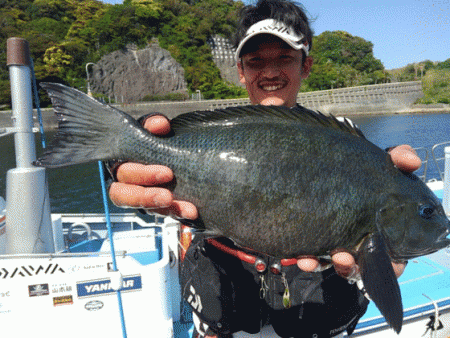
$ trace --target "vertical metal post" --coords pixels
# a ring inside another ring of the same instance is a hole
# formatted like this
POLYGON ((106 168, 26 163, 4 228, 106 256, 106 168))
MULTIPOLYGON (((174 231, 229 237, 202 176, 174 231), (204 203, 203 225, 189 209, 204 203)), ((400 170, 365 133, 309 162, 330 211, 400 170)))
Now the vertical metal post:
POLYGON ((7 42, 7 64, 9 68, 11 88, 15 144, 16 168, 8 170, 6 185, 6 208, 7 212, 6 223, 6 230, 7 238, 6 253, 12 254, 19 253, 33 253, 54 252, 53 232, 50 211, 49 197, 44 168, 33 167, 32 162, 36 160, 35 141, 33 131, 31 77, 29 48, 26 40, 19 38, 9 38, 7 42))
MULTIPOLYGON (((25 60, 23 56, 15 59, 12 55, 8 60, 7 64, 9 67, 11 87, 11 94, 13 113, 13 119, 15 131, 14 140, 15 138, 16 162, 17 167, 26 168, 32 166, 32 162, 36 160, 35 153, 35 145, 34 136, 32 131, 33 125, 33 120, 28 116, 32 110, 32 95, 24 95, 24 93, 31 93, 31 76, 29 60, 25 60)), ((13 38, 8 40, 8 52, 17 53, 21 52, 29 54, 28 45, 25 40, 21 41, 13 38)))
POLYGON ((445 157, 444 178, 443 199, 443 207, 448 217, 450 213, 450 147, 445 147, 444 151, 445 157))
POLYGON ((90 87, 90 77, 88 69, 89 64, 90 65, 94 65, 94 63, 90 62, 88 63, 86 63, 85 69, 86 67, 87 83, 87 95, 91 97, 93 97, 90 87))

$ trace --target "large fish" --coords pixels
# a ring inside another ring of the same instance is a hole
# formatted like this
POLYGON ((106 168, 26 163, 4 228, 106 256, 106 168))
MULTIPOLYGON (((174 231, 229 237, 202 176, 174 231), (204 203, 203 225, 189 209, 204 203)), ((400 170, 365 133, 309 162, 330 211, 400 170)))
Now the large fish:
POLYGON ((59 127, 53 143, 35 164, 47 167, 60 167, 89 161, 114 159, 164 165, 173 169, 176 179, 172 187, 175 198, 192 202, 198 208, 199 216, 195 226, 230 238, 239 245, 279 258, 296 257, 300 255, 329 255, 334 249, 343 248, 354 254, 360 267, 363 282, 369 295, 396 332, 401 332, 403 312, 399 287, 390 260, 405 260, 434 252, 449 245, 449 222, 438 199, 416 176, 398 170, 393 164, 388 154, 367 140, 358 129, 329 117, 300 108, 253 106, 236 107, 219 110, 187 113, 172 120, 172 133, 166 137, 153 136, 141 127, 133 118, 118 110, 103 104, 77 90, 58 84, 45 83, 40 85, 48 92, 59 120, 59 127))

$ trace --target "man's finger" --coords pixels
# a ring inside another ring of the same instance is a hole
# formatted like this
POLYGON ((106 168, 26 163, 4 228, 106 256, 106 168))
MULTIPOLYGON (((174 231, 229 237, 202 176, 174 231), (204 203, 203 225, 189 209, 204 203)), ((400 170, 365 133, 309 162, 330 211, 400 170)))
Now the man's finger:
POLYGON ((401 170, 408 172, 412 172, 420 168, 421 164, 421 161, 411 146, 407 145, 402 145, 394 148, 389 152, 392 160, 395 165, 401 170))
POLYGON ((306 272, 314 272, 319 266, 319 261, 317 258, 313 257, 299 257, 297 261, 297 266, 302 270, 306 272))
POLYGON ((394 263, 393 261, 392 265, 393 265, 394 272, 397 278, 399 278, 403 273, 406 267, 406 263, 394 263))
POLYGON ((159 135, 165 135, 170 132, 171 128, 170 122, 169 121, 166 117, 159 115, 149 117, 144 124, 144 128, 151 132, 152 134, 159 135))
POLYGON ((117 206, 136 208, 152 209, 156 208, 169 207, 173 201, 172 193, 167 189, 151 187, 144 187, 131 184, 127 184, 118 182, 113 182, 109 190, 110 200, 117 206))
POLYGON ((127 162, 122 164, 117 168, 116 175, 118 181, 124 183, 132 184, 136 185, 149 186, 157 185, 167 183, 173 180, 174 176, 172 170, 167 167, 159 165, 145 165, 131 162, 127 162))
POLYGON ((171 216, 175 216, 180 218, 194 220, 198 218, 198 212, 196 207, 192 203, 184 201, 173 201, 171 205, 167 208, 162 208, 152 209, 148 210, 163 215, 171 216))
POLYGON ((334 266, 337 273, 343 277, 348 277, 354 274, 357 267, 356 268, 356 263, 354 258, 350 253, 346 252, 338 252, 332 256, 332 261, 334 266))

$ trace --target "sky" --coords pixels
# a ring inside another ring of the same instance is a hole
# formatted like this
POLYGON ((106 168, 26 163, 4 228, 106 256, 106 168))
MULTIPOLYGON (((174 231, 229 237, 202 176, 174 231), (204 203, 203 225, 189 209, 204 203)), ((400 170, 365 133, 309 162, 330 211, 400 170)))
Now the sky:
MULTIPOLYGON (((371 42, 374 46, 374 56, 381 60, 386 69, 402 68, 408 64, 428 60, 441 62, 450 58, 450 0, 421 1, 417 0, 320 0, 300 0, 312 21, 312 28, 316 36, 325 31, 342 30, 371 42)), ((109 3, 122 3, 122 0, 102 0, 109 3)), ((245 0, 244 3, 253 2, 255 0, 245 0)))

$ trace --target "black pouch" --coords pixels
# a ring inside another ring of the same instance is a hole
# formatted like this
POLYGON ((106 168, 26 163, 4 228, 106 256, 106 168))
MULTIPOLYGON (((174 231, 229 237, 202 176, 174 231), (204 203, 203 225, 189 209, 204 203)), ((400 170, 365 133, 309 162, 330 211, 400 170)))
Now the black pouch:
MULTIPOLYGON (((295 276, 295 269, 292 275, 286 274, 293 306, 287 308, 279 306, 280 300, 280 294, 273 297, 278 300, 274 303, 278 306, 270 311, 270 321, 276 333, 282 337, 310 337, 325 338, 332 337, 346 331, 351 335, 359 319, 365 312, 369 302, 357 288, 355 284, 350 285, 345 279, 337 275, 335 269, 331 268, 321 273, 312 273, 311 279, 306 278, 309 273, 300 272, 295 276)), ((282 278, 274 278, 273 283, 283 283, 282 278)))
POLYGON ((197 235, 187 252, 180 273, 180 280, 183 298, 189 303, 200 320, 208 325, 212 333, 224 335, 243 330, 249 333, 258 333, 261 326, 261 318, 267 317, 264 313, 264 301, 260 299, 259 286, 254 277, 243 265, 242 261, 237 258, 223 252, 205 242, 197 235))
MULTIPOLYGON (((274 274, 268 270, 261 274, 257 272, 254 266, 226 253, 204 242, 200 236, 194 241, 188 250, 180 275, 183 297, 190 304, 200 320, 208 325, 211 333, 225 335, 240 331, 256 334, 264 324, 270 323, 278 335, 282 337, 332 337, 346 330, 351 333, 367 307, 368 301, 354 284, 350 285, 345 279, 338 276, 332 268, 320 273, 304 273, 295 265, 283 267, 280 274, 274 274), (291 305, 286 309, 284 299, 287 282, 291 305)), ((276 261, 266 256, 265 261, 268 267, 276 261)), ((225 241, 226 244, 232 246, 231 242, 225 241)))

